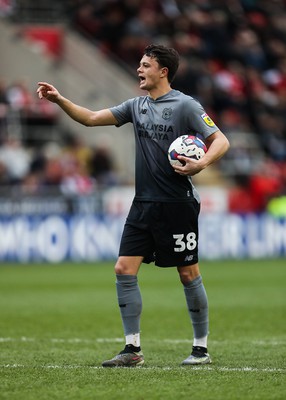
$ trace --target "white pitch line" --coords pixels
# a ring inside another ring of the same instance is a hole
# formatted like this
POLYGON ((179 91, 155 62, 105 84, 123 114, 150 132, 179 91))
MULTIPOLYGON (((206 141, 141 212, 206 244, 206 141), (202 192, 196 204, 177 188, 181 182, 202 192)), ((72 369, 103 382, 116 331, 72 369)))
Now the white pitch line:
MULTIPOLYGON (((247 372, 280 373, 286 373, 286 369, 278 368, 264 368, 242 367, 241 368, 235 367, 227 367, 197 366, 193 366, 185 367, 187 366, 169 367, 143 367, 131 368, 132 370, 143 371, 147 371, 151 370, 158 371, 172 371, 180 369, 182 371, 184 370, 189 373, 190 370, 201 371, 208 371, 231 372, 247 372)), ((17 364, 7 364, 3 365, 0 365, 0 368, 14 369, 19 368, 25 368, 54 369, 83 369, 106 370, 110 370, 103 367, 97 366, 73 365, 38 365, 40 366, 17 364)), ((126 368, 127 370, 130 368, 126 368)))
MULTIPOLYGON (((9 342, 28 342, 45 341, 49 341, 53 343, 95 343, 93 342, 102 343, 123 343, 125 339, 121 338, 97 338, 93 339, 79 338, 34 338, 22 336, 17 338, 7 337, 0 337, 0 343, 9 342)), ((249 341, 250 344, 257 346, 281 346, 286 345, 286 340, 270 340, 268 341, 260 340, 249 341)), ((163 343, 172 344, 192 344, 192 339, 148 339, 148 342, 155 343, 159 342, 163 343)), ((223 341, 215 340, 209 340, 212 345, 222 344, 241 343, 237 341, 221 340, 223 341)))
POLYGON ((3 337, 0 337, 0 343, 3 342, 10 342, 15 341, 20 342, 18 341, 23 342, 33 342, 37 339, 24 337, 17 338, 5 337, 7 338, 3 337))

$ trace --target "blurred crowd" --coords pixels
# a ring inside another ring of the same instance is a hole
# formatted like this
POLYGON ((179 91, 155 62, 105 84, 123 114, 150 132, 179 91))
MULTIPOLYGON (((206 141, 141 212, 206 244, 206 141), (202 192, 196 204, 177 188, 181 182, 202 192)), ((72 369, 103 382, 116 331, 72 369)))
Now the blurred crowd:
POLYGON ((9 186, 21 187, 25 193, 36 194, 47 188, 68 195, 87 194, 91 193, 100 186, 110 186, 118 183, 118 178, 111 154, 106 144, 94 147, 89 146, 74 134, 62 134, 55 140, 44 140, 41 136, 32 141, 29 135, 35 127, 40 130, 44 127, 50 129, 57 124, 59 111, 57 106, 47 101, 42 101, 27 88, 24 81, 15 82, 7 86, 0 80, 0 189, 9 186), (23 125, 28 132, 25 138, 22 131, 18 131, 17 124, 23 125))
POLYGON ((135 73, 144 48, 152 42, 165 44, 176 48, 181 56, 181 66, 172 86, 199 99, 224 131, 251 131, 257 134, 263 148, 273 160, 286 160, 286 8, 285 1, 279 0, 270 1, 266 0, 195 0, 191 1, 181 0, 126 0, 93 1, 73 0, 73 24, 93 41, 106 53, 122 61, 135 73))
POLYGON ((172 86, 198 99, 217 123, 223 132, 227 134, 232 145, 230 150, 220 164, 225 174, 232 177, 235 183, 231 203, 234 210, 262 210, 271 197, 286 193, 286 2, 282 0, 192 0, 127 0, 87 1, 75 0, 70 2, 73 6, 73 26, 85 35, 105 53, 124 65, 127 70, 136 75, 136 70, 144 48, 151 43, 160 43, 176 48, 181 56, 180 67, 172 86))
MULTIPOLYGON (((151 43, 160 43, 176 48, 181 56, 180 67, 172 86, 200 100, 208 113, 230 140, 231 148, 220 164, 223 173, 235 183, 231 193, 230 204, 234 211, 262 211, 272 197, 285 194, 286 190, 286 2, 282 0, 143 0, 66 0, 67 16, 71 27, 79 31, 103 52, 136 77, 136 70, 144 48, 151 43)), ((82 151, 86 146, 77 139, 63 144, 58 162, 49 154, 57 151, 50 146, 27 157, 25 174, 23 167, 20 181, 42 185, 57 181, 65 189, 71 190, 74 180, 70 178, 80 170, 81 179, 78 184, 86 190, 101 179, 108 184, 118 182, 114 166, 106 149, 99 149, 104 155, 105 167, 94 167, 97 149, 82 151), (85 155, 84 163, 76 157, 71 157, 79 148, 85 155), (96 168, 103 168, 105 178, 96 176, 96 168)), ((19 97, 19 82, 11 88, 5 88, 0 83, 0 138, 6 108, 17 110, 21 102, 24 117, 31 121, 41 115, 40 119, 48 123, 57 119, 57 111, 47 102, 30 101, 29 92, 19 97)), ((11 181, 3 155, 9 149, 26 152, 20 141, 16 138, 1 142, 0 150, 0 183, 11 181)))

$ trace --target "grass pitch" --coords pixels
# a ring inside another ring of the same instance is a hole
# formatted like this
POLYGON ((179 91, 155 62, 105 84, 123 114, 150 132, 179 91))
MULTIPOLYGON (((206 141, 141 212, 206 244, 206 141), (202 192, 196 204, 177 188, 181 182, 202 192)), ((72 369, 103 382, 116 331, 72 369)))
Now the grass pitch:
POLYGON ((102 399, 106 400, 130 398, 136 400, 233 399, 252 400, 286 399, 286 259, 274 260, 201 262, 201 270, 208 294, 210 307, 210 324, 209 349, 214 364, 198 367, 180 366, 180 362, 191 353, 192 330, 186 308, 184 294, 175 269, 160 269, 151 265, 143 265, 139 274, 139 280, 143 299, 142 330, 142 347, 146 360, 144 367, 131 369, 126 368, 102 369, 101 362, 119 352, 124 346, 121 322, 117 306, 113 263, 88 264, 32 265, 0 265, 0 399, 19 400, 73 399, 77 400, 102 399))

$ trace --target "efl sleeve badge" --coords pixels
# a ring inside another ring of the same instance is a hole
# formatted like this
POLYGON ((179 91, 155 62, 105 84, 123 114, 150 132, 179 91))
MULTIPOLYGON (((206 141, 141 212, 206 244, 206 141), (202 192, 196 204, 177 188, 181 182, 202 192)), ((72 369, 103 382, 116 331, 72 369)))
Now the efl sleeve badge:
POLYGON ((202 118, 207 125, 211 127, 215 125, 211 118, 209 117, 207 113, 205 113, 201 115, 202 118))

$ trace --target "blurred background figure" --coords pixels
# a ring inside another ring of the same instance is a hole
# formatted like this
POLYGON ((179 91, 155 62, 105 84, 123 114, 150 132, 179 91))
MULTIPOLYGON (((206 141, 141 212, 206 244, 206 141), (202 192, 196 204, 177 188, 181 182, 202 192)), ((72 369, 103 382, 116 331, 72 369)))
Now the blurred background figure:
POLYGON ((2 166, 2 176, 4 176, 4 179, 2 178, 5 183, 13 185, 18 184, 22 181, 29 172, 31 158, 28 150, 24 147, 19 139, 15 137, 10 137, 5 140, 0 148, 0 162, 2 166))
MULTIPOLYGON (((232 148, 210 173, 209 179, 202 177, 202 184, 218 185, 229 193, 230 210, 234 211, 240 208, 236 199, 239 193, 243 193, 247 210, 264 212, 272 197, 285 192, 286 128, 286 9, 284 1, 266 2, 220 0, 212 2, 197 0, 190 2, 182 0, 153 1, 127 0, 91 1, 70 0, 63 2, 52 1, 47 8, 42 1, 36 6, 32 0, 19 1, 16 8, 14 2, 4 2, 7 6, 0 10, 0 15, 12 26, 16 27, 17 38, 31 38, 31 31, 39 52, 63 68, 65 64, 64 36, 57 24, 65 24, 66 31, 76 32, 93 48, 99 51, 115 70, 122 71, 133 79, 136 88, 137 77, 134 73, 143 49, 151 42, 160 43, 176 48, 181 55, 181 64, 172 86, 199 100, 204 106, 209 115, 214 118, 230 140, 232 148), (36 29, 40 22, 46 29, 36 29)), ((8 80, 5 73, 0 71, 0 185, 18 182, 37 190, 53 186, 71 188, 77 179, 84 180, 89 190, 117 186, 127 182, 132 185, 134 181, 133 172, 126 162, 123 170, 118 159, 124 151, 124 143, 113 147, 109 143, 90 140, 64 126, 60 120, 58 110, 52 103, 38 100, 27 76, 20 76, 16 79, 8 80), (52 143, 58 147, 57 157, 47 157, 44 149, 52 143), (18 154, 18 161, 9 166, 12 150, 18 154), (18 143, 7 140, 8 136, 17 137, 18 143)), ((98 101, 113 93, 105 82, 106 93, 90 91, 86 96, 98 101)), ((83 73, 85 60, 76 67, 83 73)))
POLYGON ((119 180, 114 167, 114 163, 112 155, 110 152, 108 144, 103 143, 93 148, 92 154, 90 160, 90 168, 91 176, 94 177, 98 185, 105 187, 111 186, 119 184, 119 180))

